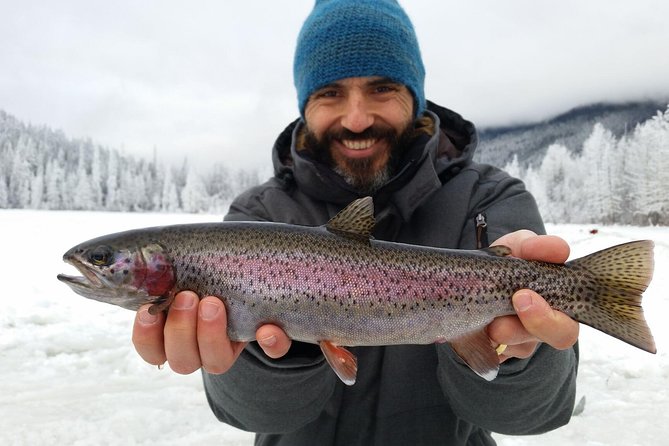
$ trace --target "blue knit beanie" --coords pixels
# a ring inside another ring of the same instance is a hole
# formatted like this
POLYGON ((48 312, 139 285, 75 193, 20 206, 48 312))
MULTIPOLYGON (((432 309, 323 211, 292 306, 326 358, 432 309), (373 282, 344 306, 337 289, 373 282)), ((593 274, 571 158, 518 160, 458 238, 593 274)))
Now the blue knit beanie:
POLYGON ((294 61, 294 82, 297 90, 299 110, 303 117, 306 104, 311 94, 320 88, 337 80, 352 77, 382 76, 403 84, 412 92, 415 102, 414 112, 418 116, 425 108, 424 85, 425 72, 416 35, 409 17, 395 0, 316 0, 314 8, 305 21, 298 38, 294 61))

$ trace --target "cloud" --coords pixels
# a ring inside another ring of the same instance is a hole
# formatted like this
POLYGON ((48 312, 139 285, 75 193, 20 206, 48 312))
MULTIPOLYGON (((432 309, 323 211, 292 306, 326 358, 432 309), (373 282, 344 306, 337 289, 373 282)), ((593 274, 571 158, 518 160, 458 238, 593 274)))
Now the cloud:
MULTIPOLYGON (((4 5, 0 23, 0 107, 23 120, 62 129, 71 137, 90 137, 97 142, 149 157, 155 146, 161 158, 176 162, 187 156, 195 163, 226 162, 233 166, 268 165, 274 137, 298 114, 292 79, 292 60, 295 40, 301 24, 313 5, 312 0, 270 1, 229 2, 207 1, 186 2, 168 1, 93 3, 85 1, 43 2, 28 0, 4 5)), ((663 1, 611 2, 604 0, 545 2, 525 0, 453 2, 416 0, 402 2, 415 23, 427 69, 426 91, 429 98, 474 120, 479 126, 543 119, 572 107, 596 101, 636 99, 669 95, 669 29, 662 20, 669 16, 669 3, 663 1)))

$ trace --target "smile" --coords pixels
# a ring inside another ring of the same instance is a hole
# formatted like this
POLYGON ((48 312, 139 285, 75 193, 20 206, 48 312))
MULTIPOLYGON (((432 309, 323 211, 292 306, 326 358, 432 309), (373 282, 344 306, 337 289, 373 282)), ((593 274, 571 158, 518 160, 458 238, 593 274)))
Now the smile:
POLYGON ((348 149, 353 150, 363 150, 368 149, 374 145, 378 141, 375 139, 367 139, 363 140, 341 140, 342 144, 348 149))

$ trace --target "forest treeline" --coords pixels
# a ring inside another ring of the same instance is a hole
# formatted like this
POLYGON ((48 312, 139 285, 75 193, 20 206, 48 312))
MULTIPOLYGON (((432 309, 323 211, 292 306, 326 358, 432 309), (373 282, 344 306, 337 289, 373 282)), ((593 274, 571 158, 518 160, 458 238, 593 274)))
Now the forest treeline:
MULTIPOLYGON (((25 124, 0 110, 0 208, 64 209, 79 210, 195 212, 224 213, 231 199, 245 189, 259 183, 262 179, 258 170, 232 170, 221 163, 212 165, 206 172, 199 172, 184 162, 180 167, 168 166, 154 158, 150 161, 122 154, 117 150, 103 147, 88 140, 66 138, 63 132, 25 124)), ((557 223, 650 224, 669 225, 669 108, 618 137, 601 124, 595 124, 590 134, 581 147, 575 149, 559 144, 549 145, 541 162, 524 168, 516 157, 504 168, 511 174, 522 179, 533 194, 546 221, 557 223)))
POLYGON ((587 223, 653 225, 669 225, 669 107, 618 138, 601 124, 595 124, 589 136, 578 150, 574 151, 560 144, 551 144, 540 163, 534 166, 522 168, 517 157, 505 168, 509 173, 524 180, 528 189, 533 192, 545 221, 557 223, 587 223))
POLYGON ((0 111, 0 208, 21 208, 63 210, 202 212, 224 213, 231 199, 243 190, 259 183, 261 179, 258 170, 233 170, 220 163, 212 165, 206 172, 199 172, 185 160, 180 167, 169 166, 156 159, 148 160, 123 154, 117 150, 103 147, 88 140, 66 138, 63 132, 24 124, 7 113, 0 111))

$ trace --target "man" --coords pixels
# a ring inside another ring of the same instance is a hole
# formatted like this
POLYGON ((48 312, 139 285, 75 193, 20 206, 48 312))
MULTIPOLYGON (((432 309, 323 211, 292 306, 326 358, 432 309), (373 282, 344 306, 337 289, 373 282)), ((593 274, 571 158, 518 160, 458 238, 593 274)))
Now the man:
MULTIPOLYGON (((306 225, 322 225, 352 200, 365 195, 374 196, 376 223, 373 235, 378 239, 432 246, 471 249, 485 243, 485 235, 511 248, 515 256, 554 262, 565 262, 569 249, 560 238, 534 235, 545 232, 534 201, 521 183, 497 169, 471 161, 477 138, 474 126, 454 112, 426 101, 423 93, 424 71, 413 27, 401 7, 394 0, 318 0, 300 32, 293 66, 301 116, 278 137, 273 150, 275 177, 240 196, 232 204, 226 220, 264 220, 306 225)), ((360 363, 356 385, 347 388, 331 371, 317 346, 290 341, 277 325, 259 326, 256 343, 231 343, 226 336, 226 309, 219 299, 209 296, 199 301, 192 292, 179 293, 167 315, 150 316, 145 307, 139 310, 132 338, 139 353, 150 364, 168 363, 177 373, 190 373, 202 367, 207 398, 216 416, 225 423, 258 433, 256 445, 494 445, 490 431, 518 435, 544 432, 567 423, 573 407, 577 361, 578 324, 559 312, 552 311, 538 294, 524 289, 512 298, 518 316, 499 317, 486 329, 491 343, 500 353, 501 371, 496 379, 487 383, 468 368, 447 344, 368 347, 352 348, 360 363)))

